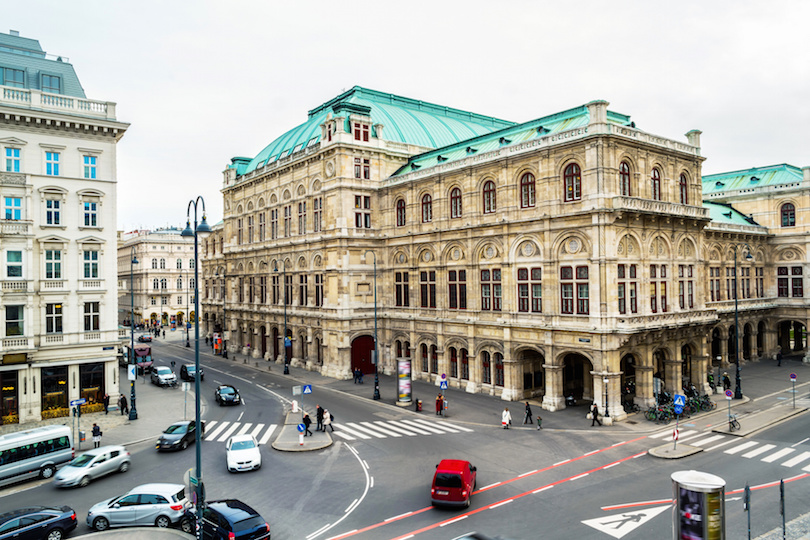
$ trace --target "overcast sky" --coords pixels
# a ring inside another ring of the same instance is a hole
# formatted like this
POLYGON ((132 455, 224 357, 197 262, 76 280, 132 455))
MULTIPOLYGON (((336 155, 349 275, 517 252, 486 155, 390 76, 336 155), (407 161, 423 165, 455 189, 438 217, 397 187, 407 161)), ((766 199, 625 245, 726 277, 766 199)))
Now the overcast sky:
POLYGON ((69 57, 89 98, 117 102, 118 119, 132 124, 118 147, 118 227, 125 230, 184 224, 188 200, 203 195, 212 225, 222 218, 222 172, 234 156, 254 156, 279 135, 306 120, 307 111, 356 85, 518 122, 527 121, 599 99, 608 100, 611 110, 630 115, 640 129, 684 142, 688 130, 701 129, 705 174, 776 164, 810 165, 810 43, 807 31, 810 3, 805 1, 502 1, 390 1, 156 0, 4 0, 0 31, 18 30, 22 36, 39 40, 45 52, 69 57))

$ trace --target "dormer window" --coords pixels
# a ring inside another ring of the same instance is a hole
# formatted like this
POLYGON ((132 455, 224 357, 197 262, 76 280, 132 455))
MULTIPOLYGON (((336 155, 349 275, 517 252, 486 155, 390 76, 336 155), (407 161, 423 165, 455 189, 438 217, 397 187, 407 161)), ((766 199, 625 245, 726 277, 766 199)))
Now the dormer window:
POLYGON ((363 124, 355 121, 354 126, 354 139, 358 141, 369 142, 369 134, 370 128, 368 124, 363 124))
POLYGON ((61 78, 57 76, 42 74, 42 86, 41 90, 44 92, 57 94, 61 93, 61 78))

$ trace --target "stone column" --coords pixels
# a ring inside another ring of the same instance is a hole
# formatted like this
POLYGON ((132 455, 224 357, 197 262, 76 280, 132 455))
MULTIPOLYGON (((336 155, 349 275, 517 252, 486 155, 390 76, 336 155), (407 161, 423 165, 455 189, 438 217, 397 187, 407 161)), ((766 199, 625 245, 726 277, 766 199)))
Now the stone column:
POLYGON ((544 374, 545 393, 542 402, 542 408, 549 411, 553 411, 560 410, 565 408, 565 398, 563 394, 562 373, 563 366, 546 364, 543 364, 544 374))
POLYGON ((678 360, 665 360, 664 364, 665 374, 665 390, 669 392, 672 395, 682 393, 682 362, 678 360))
POLYGON ((648 408, 655 405, 655 400, 653 384, 653 366, 636 366, 636 395, 635 402, 643 409, 648 408))
POLYGON ((721 336, 720 341, 720 354, 721 358, 720 368, 724 369, 728 368, 729 364, 728 336, 727 332, 725 336, 721 336))
MULTIPOLYGON (((608 407, 606 412, 609 412, 609 417, 605 417, 603 421, 607 425, 611 425, 612 423, 626 419, 627 415, 622 405, 621 398, 621 374, 618 372, 599 373, 595 375, 594 380, 595 384, 597 376, 600 380, 601 392, 607 391, 607 395, 608 407), (605 376, 609 381, 605 389, 604 380, 605 376)), ((604 396, 603 394, 600 410, 604 410, 604 396)))
POLYGON ((522 387, 522 373, 518 373, 519 363, 505 357, 504 358, 504 388, 501 396, 503 400, 512 401, 520 400, 522 396, 522 388, 518 388, 519 383, 522 387))
POLYGON ((750 336, 750 362, 759 362, 762 358, 759 353, 757 346, 758 329, 756 323, 751 325, 752 330, 750 336))

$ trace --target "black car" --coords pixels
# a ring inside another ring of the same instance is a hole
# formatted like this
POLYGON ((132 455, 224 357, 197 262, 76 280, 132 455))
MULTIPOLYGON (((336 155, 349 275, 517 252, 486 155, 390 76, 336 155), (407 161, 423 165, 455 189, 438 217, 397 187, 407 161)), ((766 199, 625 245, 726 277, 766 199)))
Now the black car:
MULTIPOLYGON (((271 537, 269 525, 261 515, 248 505, 238 500, 230 499, 224 500, 207 501, 202 517, 202 534, 205 539, 218 540, 240 540, 269 540, 271 537)), ((193 533, 195 514, 190 510, 181 521, 181 528, 184 532, 193 533)))
POLYGON ((33 506, 0 514, 0 540, 12 539, 19 540, 61 540, 71 531, 77 527, 77 517, 75 511, 68 506, 54 507, 33 506))
MULTIPOLYGON (((181 366, 180 375, 180 379, 188 381, 194 381, 196 373, 196 368, 195 364, 185 364, 181 366)), ((204 381, 204 370, 200 367, 200 381, 204 381)))
POLYGON ((138 342, 152 342, 152 336, 151 336, 147 334, 142 334, 144 335, 140 335, 137 339, 138 342))
POLYGON ((219 405, 232 404, 237 405, 241 403, 241 399, 237 389, 230 385, 220 385, 215 392, 215 399, 219 405))
MULTIPOLYGON (((181 421, 170 425, 159 437, 156 444, 157 451, 170 450, 185 450, 189 444, 194 443, 196 439, 195 421, 181 421)), ((200 437, 204 437, 205 423, 202 421, 200 437)))

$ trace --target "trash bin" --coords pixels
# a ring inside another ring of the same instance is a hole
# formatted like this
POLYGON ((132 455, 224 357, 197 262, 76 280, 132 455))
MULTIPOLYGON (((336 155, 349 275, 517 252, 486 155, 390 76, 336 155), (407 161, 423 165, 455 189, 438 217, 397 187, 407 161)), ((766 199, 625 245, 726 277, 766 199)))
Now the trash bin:
POLYGON ((420 400, 415 400, 415 409, 417 412, 421 412, 422 410, 422 401, 420 400))
POLYGON ((85 440, 86 434, 87 433, 83 431, 79 431, 79 440, 80 442, 84 442, 86 439, 85 440))

